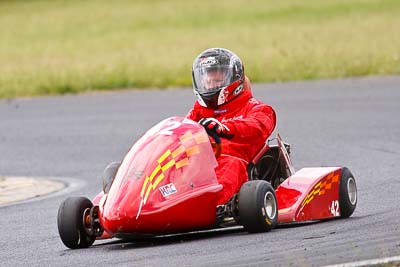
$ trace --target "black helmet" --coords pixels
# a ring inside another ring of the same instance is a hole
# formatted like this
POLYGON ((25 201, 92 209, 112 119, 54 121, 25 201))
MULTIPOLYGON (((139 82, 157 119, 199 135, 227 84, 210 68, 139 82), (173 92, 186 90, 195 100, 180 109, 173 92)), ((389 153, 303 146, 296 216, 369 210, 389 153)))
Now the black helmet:
POLYGON ((194 61, 192 69, 192 81, 195 95, 197 96, 201 105, 206 107, 215 109, 237 97, 243 90, 243 83, 245 78, 244 69, 242 62, 238 56, 229 50, 222 48, 210 48, 198 55, 194 61))

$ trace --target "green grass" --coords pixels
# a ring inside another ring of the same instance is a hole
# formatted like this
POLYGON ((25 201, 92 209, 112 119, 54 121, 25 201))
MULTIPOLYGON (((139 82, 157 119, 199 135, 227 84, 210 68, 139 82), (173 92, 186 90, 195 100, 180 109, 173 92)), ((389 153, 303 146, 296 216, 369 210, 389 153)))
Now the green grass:
POLYGON ((400 73, 400 0, 284 0, 280 1, 266 0, 251 0, 195 1, 181 0, 101 1, 54 0, 4 1, 0 2, 0 98, 66 93, 119 88, 176 87, 191 85, 191 65, 194 58, 203 50, 210 47, 226 47, 237 53, 244 61, 247 74, 253 82, 282 81, 400 73))

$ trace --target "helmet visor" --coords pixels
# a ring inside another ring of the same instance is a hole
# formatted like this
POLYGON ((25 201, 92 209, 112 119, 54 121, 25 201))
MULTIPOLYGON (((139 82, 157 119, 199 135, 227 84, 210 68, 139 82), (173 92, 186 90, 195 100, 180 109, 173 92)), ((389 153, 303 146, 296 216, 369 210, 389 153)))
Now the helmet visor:
POLYGON ((207 66, 194 69, 193 74, 194 75, 195 87, 198 93, 202 95, 212 95, 217 93, 223 88, 229 85, 232 81, 232 66, 222 65, 223 66, 207 66))

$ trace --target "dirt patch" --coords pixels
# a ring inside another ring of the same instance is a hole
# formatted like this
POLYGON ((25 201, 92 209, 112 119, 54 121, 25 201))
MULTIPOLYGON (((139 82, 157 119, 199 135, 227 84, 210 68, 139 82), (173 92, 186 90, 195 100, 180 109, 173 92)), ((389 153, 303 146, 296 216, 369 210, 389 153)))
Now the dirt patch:
POLYGON ((0 176, 0 206, 42 196, 58 191, 62 189, 66 186, 63 182, 47 179, 42 178, 26 177, 14 177, 0 176))

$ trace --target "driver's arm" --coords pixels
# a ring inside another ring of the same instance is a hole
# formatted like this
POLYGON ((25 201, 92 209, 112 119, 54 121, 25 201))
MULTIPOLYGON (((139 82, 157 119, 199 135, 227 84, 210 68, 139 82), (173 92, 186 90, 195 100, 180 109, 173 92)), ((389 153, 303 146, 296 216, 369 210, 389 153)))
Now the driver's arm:
POLYGON ((269 137, 275 128, 276 124, 276 116, 275 112, 271 106, 264 104, 258 104, 250 110, 245 118, 237 119, 224 123, 230 130, 231 134, 233 134, 233 139, 231 140, 240 143, 246 143, 251 142, 252 139, 256 139, 260 138, 264 140, 269 137))

